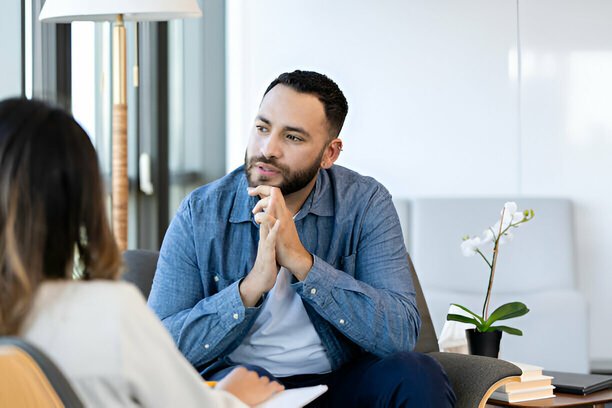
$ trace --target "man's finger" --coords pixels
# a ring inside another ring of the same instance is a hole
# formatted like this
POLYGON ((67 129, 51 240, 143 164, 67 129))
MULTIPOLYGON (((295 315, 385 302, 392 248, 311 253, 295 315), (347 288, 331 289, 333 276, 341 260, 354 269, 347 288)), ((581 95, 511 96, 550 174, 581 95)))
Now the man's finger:
POLYGON ((275 243, 276 237, 278 233, 278 231, 280 227, 280 220, 276 220, 272 228, 268 230, 270 231, 269 232, 267 236, 267 240, 273 243, 275 243))
POLYGON ((266 185, 260 185, 256 187, 248 187, 248 193, 250 196, 254 196, 258 195, 262 198, 267 197, 271 195, 273 190, 278 190, 280 193, 280 189, 277 187, 270 186, 266 185))
POLYGON ((270 228, 268 224, 266 223, 262 223, 260 226, 259 232, 260 242, 261 243, 266 240, 269 235, 270 231, 270 228))
POLYGON ((258 213, 254 215, 254 219, 257 224, 263 225, 265 224, 268 228, 272 228, 276 220, 277 219, 267 213, 261 212, 258 213))
POLYGON ((281 218, 283 214, 286 209, 286 205, 281 191, 277 188, 272 188, 270 191, 271 195, 265 198, 264 198, 266 205, 265 211, 271 215, 276 218, 281 218))
POLYGON ((270 197, 266 197, 258 201, 254 208, 253 207, 252 213, 255 214, 259 212, 265 211, 268 206, 269 206, 270 202, 270 197))

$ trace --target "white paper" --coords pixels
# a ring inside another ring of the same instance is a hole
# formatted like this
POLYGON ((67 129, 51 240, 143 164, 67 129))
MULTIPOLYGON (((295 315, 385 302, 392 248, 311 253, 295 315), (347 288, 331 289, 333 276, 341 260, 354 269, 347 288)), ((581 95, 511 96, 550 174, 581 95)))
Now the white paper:
POLYGON ((297 388, 283 391, 275 395, 268 400, 256 406, 255 408, 300 408, 315 400, 318 397, 327 391, 328 387, 325 385, 317 385, 317 386, 297 388))

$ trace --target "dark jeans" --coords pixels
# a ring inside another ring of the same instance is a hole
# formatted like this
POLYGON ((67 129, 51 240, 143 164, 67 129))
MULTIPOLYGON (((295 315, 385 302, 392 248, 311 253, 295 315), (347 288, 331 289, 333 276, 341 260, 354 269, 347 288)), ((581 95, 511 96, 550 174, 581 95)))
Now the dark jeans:
MULTIPOLYGON (((313 374, 276 378, 261 367, 246 365, 244 366, 281 383, 287 388, 303 387, 324 384, 329 387, 328 391, 307 407, 361 407, 368 408, 381 407, 442 408, 455 406, 455 396, 448 379, 441 366, 432 358, 424 354, 413 352, 402 352, 383 358, 367 354, 328 374, 313 374)), ((236 367, 225 364, 216 364, 203 373, 206 379, 217 381, 221 379, 236 367)))

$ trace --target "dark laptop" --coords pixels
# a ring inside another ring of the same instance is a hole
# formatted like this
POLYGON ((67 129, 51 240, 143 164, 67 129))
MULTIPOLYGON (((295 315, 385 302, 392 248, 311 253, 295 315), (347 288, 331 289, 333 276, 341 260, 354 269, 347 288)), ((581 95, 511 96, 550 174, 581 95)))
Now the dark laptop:
POLYGON ((585 395, 612 387, 612 376, 591 374, 583 374, 563 372, 549 371, 545 370, 542 374, 554 377, 551 384, 556 387, 555 392, 569 393, 574 394, 585 395))

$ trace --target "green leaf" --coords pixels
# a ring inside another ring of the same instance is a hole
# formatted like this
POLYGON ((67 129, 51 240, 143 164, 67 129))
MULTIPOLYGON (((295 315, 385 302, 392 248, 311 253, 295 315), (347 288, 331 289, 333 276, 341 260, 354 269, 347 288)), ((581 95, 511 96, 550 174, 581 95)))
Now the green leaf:
POLYGON ((497 330, 506 332, 513 335, 522 336, 523 334, 521 330, 514 328, 506 326, 491 326, 485 331, 493 331, 497 330))
POLYGON ((524 315, 530 311, 525 304, 521 302, 512 302, 503 305, 497 308, 489 317, 485 323, 485 327, 491 326, 495 321, 500 320, 504 320, 517 317, 524 315))
POLYGON ((454 302, 452 305, 456 306, 470 314, 475 317, 475 318, 481 325, 484 324, 484 319, 479 315, 478 315, 467 308, 458 304, 454 304, 454 302))
POLYGON ((456 314, 452 314, 448 313, 446 318, 447 320, 452 321, 456 321, 475 325, 479 330, 482 325, 480 322, 473 318, 462 315, 456 314))

